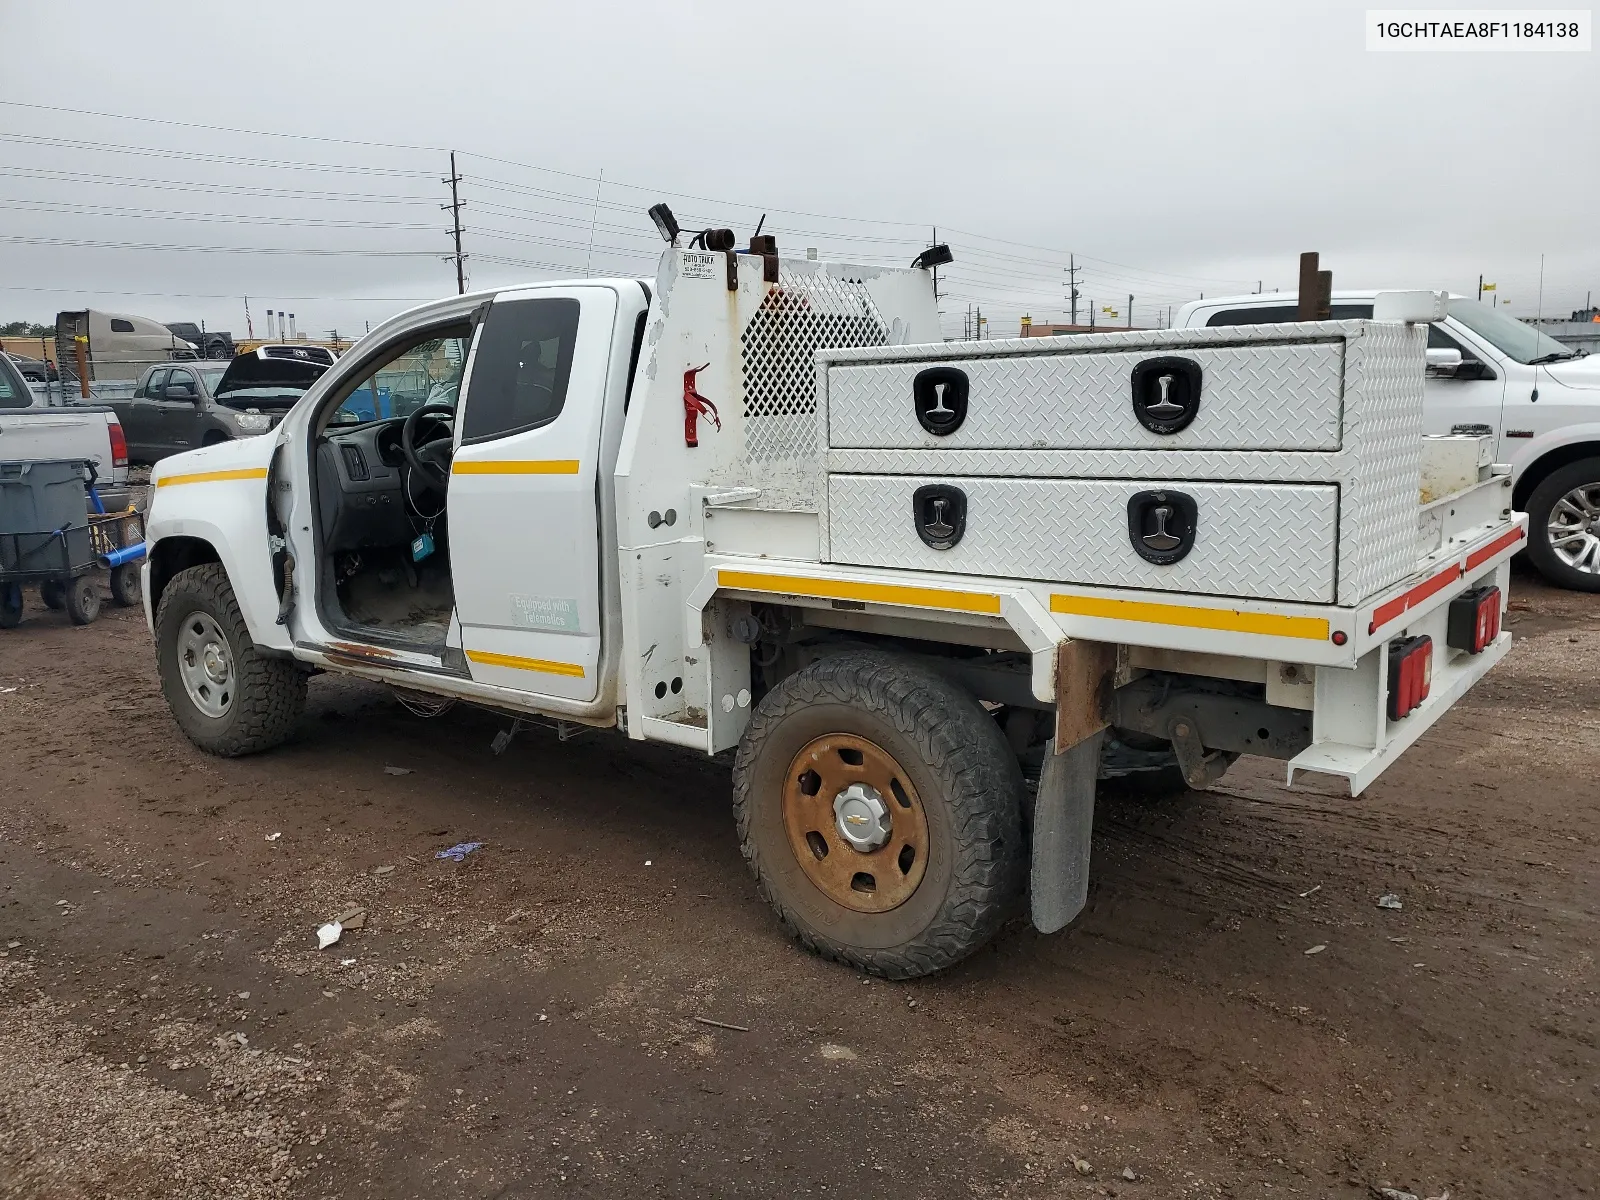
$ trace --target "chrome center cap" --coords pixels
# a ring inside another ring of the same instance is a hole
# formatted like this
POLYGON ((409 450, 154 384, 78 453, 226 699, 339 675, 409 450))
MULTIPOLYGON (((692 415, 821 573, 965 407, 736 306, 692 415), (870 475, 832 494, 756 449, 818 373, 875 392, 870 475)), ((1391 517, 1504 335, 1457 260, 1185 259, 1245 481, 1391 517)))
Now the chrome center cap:
POLYGON ((880 849, 889 839, 892 828, 890 812, 881 794, 868 784, 857 782, 849 785, 836 796, 833 804, 838 832, 845 842, 858 852, 867 853, 880 849))
POLYGON ((226 656, 219 646, 214 643, 210 643, 204 649, 202 658, 204 670, 212 681, 219 684, 226 681, 228 674, 226 656))

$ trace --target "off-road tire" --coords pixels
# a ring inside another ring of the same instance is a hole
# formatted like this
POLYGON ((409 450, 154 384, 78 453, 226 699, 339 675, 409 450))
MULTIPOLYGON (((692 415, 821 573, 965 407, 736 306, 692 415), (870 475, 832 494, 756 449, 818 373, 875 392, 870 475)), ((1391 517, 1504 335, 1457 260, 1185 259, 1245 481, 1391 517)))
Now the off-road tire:
POLYGON ((762 699, 738 748, 734 769, 734 809, 743 854, 760 890, 784 925, 805 947, 822 956, 894 980, 926 975, 957 963, 982 946, 1017 908, 1025 890, 1026 852, 1022 826, 1023 781, 1018 762, 995 721, 972 696, 933 671, 884 653, 853 651, 822 660, 786 678, 762 699), (783 815, 782 786, 794 757, 812 738, 842 732, 868 739, 896 758, 921 798, 930 837, 926 875, 908 899, 893 910, 868 914, 846 908, 825 895, 804 873, 787 838, 783 815))
POLYGON ((251 639, 222 564, 208 563, 178 572, 163 589, 155 620, 158 671, 163 692, 180 730, 201 750, 220 757, 234 757, 261 752, 281 744, 293 731, 306 701, 306 675, 294 661, 265 655, 251 639), (215 621, 226 637, 235 672, 234 696, 227 712, 215 719, 196 708, 185 687, 177 664, 177 637, 182 621, 202 611, 215 621))
POLYGON ((102 599, 99 581, 95 574, 89 573, 75 578, 67 585, 64 597, 64 606, 71 622, 80 626, 89 624, 96 620, 101 610, 102 599))
POLYGON ((1529 522, 1527 556, 1541 576, 1551 584, 1572 590, 1600 593, 1600 574, 1578 570, 1561 560, 1550 545, 1548 523, 1556 502, 1573 489, 1586 485, 1600 486, 1600 457, 1584 459, 1555 470, 1537 485, 1528 496, 1526 507, 1529 522))
POLYGON ((141 595, 138 564, 126 563, 110 570, 109 587, 113 603, 123 607, 131 607, 141 603, 141 595))
POLYGON ((46 608, 56 611, 63 609, 65 602, 65 589, 59 582, 53 580, 44 582, 39 585, 39 593, 41 601, 46 608))

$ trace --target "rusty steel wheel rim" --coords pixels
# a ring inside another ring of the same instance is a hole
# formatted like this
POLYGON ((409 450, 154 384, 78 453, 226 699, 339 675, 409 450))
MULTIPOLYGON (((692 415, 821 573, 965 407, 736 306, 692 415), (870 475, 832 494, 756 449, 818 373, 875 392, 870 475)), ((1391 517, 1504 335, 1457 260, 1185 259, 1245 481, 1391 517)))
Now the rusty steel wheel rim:
POLYGON ((925 876, 929 849, 929 835, 925 810, 912 782, 895 758, 868 739, 848 734, 829 734, 810 741, 792 759, 784 783, 782 802, 785 827, 795 859, 808 879, 827 897, 842 906, 863 913, 886 913, 907 901, 925 876))

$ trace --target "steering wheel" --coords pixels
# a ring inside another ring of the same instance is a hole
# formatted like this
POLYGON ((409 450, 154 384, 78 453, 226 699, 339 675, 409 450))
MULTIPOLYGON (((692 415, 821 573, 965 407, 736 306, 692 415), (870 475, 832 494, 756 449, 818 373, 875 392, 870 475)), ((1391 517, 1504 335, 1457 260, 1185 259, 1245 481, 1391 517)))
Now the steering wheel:
POLYGON ((401 429, 401 448, 407 462, 430 490, 443 494, 447 491, 452 451, 450 436, 433 438, 418 446, 417 431, 421 418, 428 417, 454 416, 455 408, 449 404, 435 403, 423 405, 408 415, 401 429))

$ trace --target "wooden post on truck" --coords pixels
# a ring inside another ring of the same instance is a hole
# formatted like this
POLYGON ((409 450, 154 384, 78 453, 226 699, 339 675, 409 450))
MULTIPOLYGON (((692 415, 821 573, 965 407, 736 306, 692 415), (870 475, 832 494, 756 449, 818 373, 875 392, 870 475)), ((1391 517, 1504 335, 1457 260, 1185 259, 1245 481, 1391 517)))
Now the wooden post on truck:
POLYGON ((74 345, 80 389, 81 398, 86 399, 90 398, 90 391, 87 376, 87 336, 83 334, 74 335, 74 345))
POLYGON ((1304 252, 1300 257, 1300 263, 1297 308, 1297 321, 1318 321, 1331 319, 1331 272, 1319 270, 1319 252, 1304 252))

